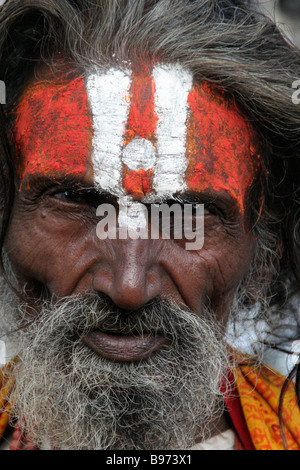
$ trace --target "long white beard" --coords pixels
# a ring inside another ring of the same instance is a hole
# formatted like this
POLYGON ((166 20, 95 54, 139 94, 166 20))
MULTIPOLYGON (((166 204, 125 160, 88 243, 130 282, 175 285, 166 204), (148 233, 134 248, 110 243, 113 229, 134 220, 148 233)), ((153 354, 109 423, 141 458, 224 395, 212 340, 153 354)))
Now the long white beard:
MULTIPOLYGON (((195 437, 204 438, 207 434, 209 425, 223 410, 223 403, 219 385, 225 378, 229 363, 226 345, 221 340, 210 312, 206 311, 201 318, 172 304, 156 302, 137 312, 129 313, 121 312, 109 302, 95 295, 78 298, 70 298, 56 302, 45 302, 36 318, 20 333, 21 357, 16 376, 16 402, 14 412, 19 421, 30 434, 31 440, 39 445, 47 440, 53 448, 68 449, 126 449, 130 450, 187 449, 195 442, 195 437), (107 330, 116 328, 126 333, 142 334, 146 332, 158 332, 167 336, 170 342, 145 361, 129 363, 118 363, 104 359, 95 353, 82 342, 81 338, 97 326, 104 325, 107 330)), ((22 321, 20 312, 15 324, 22 321)))

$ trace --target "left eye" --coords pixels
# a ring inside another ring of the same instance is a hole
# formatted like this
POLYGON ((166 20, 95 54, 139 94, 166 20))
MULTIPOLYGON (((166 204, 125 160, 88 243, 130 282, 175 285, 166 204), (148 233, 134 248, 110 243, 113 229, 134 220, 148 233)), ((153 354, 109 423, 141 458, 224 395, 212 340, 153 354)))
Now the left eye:
POLYGON ((60 200, 65 202, 84 203, 86 202, 86 199, 83 194, 79 193, 80 192, 66 190, 66 191, 61 192, 57 193, 54 194, 54 197, 60 200))
POLYGON ((193 214, 195 215, 199 209, 203 206, 204 214, 206 214, 210 213, 208 209, 201 203, 193 203, 192 206, 193 214))

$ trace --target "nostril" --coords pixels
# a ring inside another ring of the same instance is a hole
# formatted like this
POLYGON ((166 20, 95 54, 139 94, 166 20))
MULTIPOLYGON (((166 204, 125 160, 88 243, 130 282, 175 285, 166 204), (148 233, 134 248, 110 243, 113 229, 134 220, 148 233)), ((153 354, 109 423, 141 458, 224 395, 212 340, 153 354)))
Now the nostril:
POLYGON ((110 250, 107 254, 105 261, 105 271, 103 262, 93 266, 93 290, 97 292, 103 292, 111 298, 114 304, 125 311, 131 311, 139 308, 148 302, 161 295, 162 283, 162 272, 159 266, 159 258, 150 241, 146 240, 116 240, 110 246, 110 250))
POLYGON ((94 291, 104 294, 110 298, 114 305, 121 309, 126 313, 136 310, 143 306, 150 301, 161 295, 161 290, 162 282, 158 275, 151 273, 143 272, 143 270, 126 269, 120 266, 119 270, 109 277, 102 277, 100 272, 95 273, 93 285, 94 291))

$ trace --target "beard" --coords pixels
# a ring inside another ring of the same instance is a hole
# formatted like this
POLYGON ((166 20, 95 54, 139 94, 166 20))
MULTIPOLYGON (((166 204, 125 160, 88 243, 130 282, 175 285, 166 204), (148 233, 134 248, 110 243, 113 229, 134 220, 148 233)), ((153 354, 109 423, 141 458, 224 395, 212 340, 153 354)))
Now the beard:
POLYGON ((63 299, 45 301, 39 305, 39 314, 24 328, 25 306, 13 310, 11 324, 18 325, 19 330, 17 334, 21 359, 16 367, 14 415, 25 432, 30 433, 30 439, 38 446, 48 443, 51 448, 85 450, 130 450, 187 449, 195 443, 195 439, 201 440, 207 437, 210 426, 224 411, 220 384, 225 383, 230 361, 227 347, 217 326, 213 313, 206 308, 200 317, 171 302, 156 300, 136 311, 126 312, 117 307, 104 295, 87 295, 63 299), (127 335, 162 335, 168 340, 164 346, 146 359, 136 362, 113 362, 98 355, 82 341, 83 337, 96 329, 127 335))

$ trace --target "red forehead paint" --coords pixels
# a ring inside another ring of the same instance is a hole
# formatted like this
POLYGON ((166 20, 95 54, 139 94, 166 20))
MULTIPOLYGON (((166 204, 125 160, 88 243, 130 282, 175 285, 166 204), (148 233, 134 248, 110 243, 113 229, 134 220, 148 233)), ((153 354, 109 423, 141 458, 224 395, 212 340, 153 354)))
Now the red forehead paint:
POLYGON ((125 140, 125 144, 127 145, 129 141, 136 137, 152 140, 155 139, 155 132, 157 127, 158 117, 155 110, 154 99, 155 101, 155 83, 150 65, 144 64, 134 65, 133 66, 132 81, 130 93, 130 110, 127 125, 127 130, 125 140))
POLYGON ((83 79, 78 78, 67 84, 38 83, 29 88, 23 96, 17 108, 14 131, 17 147, 18 155, 21 161, 22 175, 40 173, 71 173, 78 174, 86 171, 91 149, 92 137, 92 125, 88 109, 87 95, 85 89, 83 79))
POLYGON ((142 169, 138 170, 133 170, 129 172, 125 173, 123 181, 123 186, 127 193, 131 195, 139 198, 143 198, 147 194, 151 193, 152 189, 153 171, 152 169, 147 170, 142 169))
MULTIPOLYGON (((130 93, 130 107, 125 138, 125 147, 135 138, 146 139, 155 144, 155 133, 157 128, 158 118, 155 109, 155 83, 150 64, 133 64, 132 82, 130 93)), ((141 198, 152 191, 153 170, 151 168, 136 170, 132 170, 123 164, 123 188, 127 193, 141 198)))
POLYGON ((227 191, 238 203, 240 210, 244 212, 244 200, 246 192, 253 181, 259 165, 259 157, 256 153, 254 134, 234 103, 227 100, 218 92, 208 85, 194 86, 188 97, 188 101, 191 111, 187 125, 187 150, 188 166, 186 174, 186 178, 189 188, 194 191, 200 192, 204 190, 227 191))

